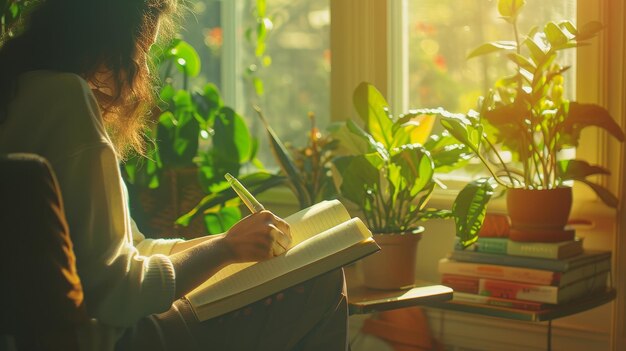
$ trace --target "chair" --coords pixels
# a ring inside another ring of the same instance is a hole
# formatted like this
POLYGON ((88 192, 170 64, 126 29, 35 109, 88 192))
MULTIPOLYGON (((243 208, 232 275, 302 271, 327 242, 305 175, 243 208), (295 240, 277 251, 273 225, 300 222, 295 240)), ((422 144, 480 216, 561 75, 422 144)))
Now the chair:
POLYGON ((41 157, 30 154, 0 155, 0 277, 2 284, 0 291, 0 335, 4 335, 4 348, 20 350, 78 350, 76 328, 87 320, 82 288, 75 264, 75 258, 64 212, 60 190, 53 172, 47 161, 41 157))

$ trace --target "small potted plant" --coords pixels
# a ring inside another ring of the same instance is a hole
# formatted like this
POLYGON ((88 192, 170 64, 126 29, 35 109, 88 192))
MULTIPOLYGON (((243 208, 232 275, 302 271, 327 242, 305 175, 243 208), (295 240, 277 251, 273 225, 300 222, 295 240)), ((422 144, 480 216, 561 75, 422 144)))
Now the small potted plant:
MULTIPOLYGON (((542 29, 534 28, 523 38, 517 38, 513 41, 500 41, 483 44, 469 54, 469 58, 496 52, 502 53, 515 67, 514 74, 496 81, 496 89, 481 99, 478 109, 464 115, 438 110, 443 125, 453 136, 470 148, 485 166, 491 175, 490 181, 481 180, 481 191, 468 191, 457 198, 457 208, 483 212, 488 200, 484 195, 492 191, 495 184, 507 188, 507 206, 512 228, 511 239, 527 241, 567 241, 574 232, 565 230, 572 202, 572 181, 579 181, 591 187, 606 205, 617 207, 617 198, 606 189, 588 179, 589 176, 610 174, 608 170, 579 159, 563 158, 559 155, 564 149, 577 147, 581 130, 589 126, 601 128, 620 141, 624 141, 624 133, 605 108, 594 104, 586 104, 567 100, 563 94, 564 73, 571 67, 559 65, 557 58, 559 51, 584 45, 602 29, 601 23, 593 22, 578 28, 570 21, 548 22, 542 29), (509 154, 510 158, 503 157, 503 151, 509 154)), ((525 1, 515 0, 499 0, 498 10, 503 19, 513 27, 514 33, 518 33, 517 20, 525 1)), ((469 232, 467 228, 480 226, 481 219, 457 224, 463 244, 468 245, 474 241, 476 232, 469 232)), ((469 186, 478 189, 475 182, 469 186)))
POLYGON ((434 120, 432 116, 423 115, 414 111, 398 116, 392 116, 389 112, 387 103, 381 93, 370 84, 362 83, 354 91, 354 105, 364 124, 363 129, 350 119, 333 133, 339 141, 339 149, 345 155, 334 158, 332 174, 340 196, 355 204, 372 232, 376 241, 381 247, 381 252, 359 261, 365 285, 373 288, 386 289, 396 289, 413 285, 415 281, 416 257, 417 246, 424 228, 419 223, 424 220, 436 218, 448 218, 453 214, 449 211, 427 208, 428 200, 438 183, 435 177, 435 171, 457 164, 465 158, 466 149, 449 137, 442 135, 429 137, 434 120))

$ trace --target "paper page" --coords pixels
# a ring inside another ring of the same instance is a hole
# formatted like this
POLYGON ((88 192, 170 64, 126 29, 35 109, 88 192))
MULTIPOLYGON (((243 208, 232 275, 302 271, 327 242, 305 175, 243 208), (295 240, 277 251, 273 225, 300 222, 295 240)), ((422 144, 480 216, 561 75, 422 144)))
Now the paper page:
MULTIPOLYGON (((292 247, 314 235, 322 232, 340 223, 350 220, 350 215, 340 201, 336 200, 324 200, 306 209, 300 211, 285 218, 290 225, 292 237, 292 247)), ((191 292, 190 294, 203 289, 210 285, 246 268, 257 262, 247 262, 245 263, 232 264, 222 269, 215 274, 191 292)))
POLYGON ((261 283, 283 275, 288 272, 320 260, 331 255, 336 252, 346 249, 370 237, 371 233, 360 219, 353 218, 306 240, 302 242, 284 254, 273 259, 258 263, 203 289, 196 294, 192 293, 187 296, 193 306, 207 304, 255 287, 261 283))
POLYGON ((290 224, 290 227, 294 246, 312 236, 322 232, 340 223, 350 220, 350 216, 342 203, 337 200, 326 200, 300 211, 285 218, 285 221, 290 224))

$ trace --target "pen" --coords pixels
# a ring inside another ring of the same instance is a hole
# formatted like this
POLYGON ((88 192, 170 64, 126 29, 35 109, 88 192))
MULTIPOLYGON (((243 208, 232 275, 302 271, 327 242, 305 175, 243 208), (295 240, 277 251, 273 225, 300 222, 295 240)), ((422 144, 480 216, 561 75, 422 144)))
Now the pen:
POLYGON ((230 185, 250 211, 253 213, 259 212, 265 209, 263 205, 241 184, 238 180, 229 173, 226 173, 225 176, 226 180, 228 181, 230 185))

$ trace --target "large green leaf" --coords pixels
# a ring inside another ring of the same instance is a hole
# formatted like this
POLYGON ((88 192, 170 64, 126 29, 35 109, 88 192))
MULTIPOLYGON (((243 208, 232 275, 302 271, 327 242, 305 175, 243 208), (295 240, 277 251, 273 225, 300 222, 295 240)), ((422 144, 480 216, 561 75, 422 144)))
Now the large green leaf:
POLYGON ((590 176, 595 175, 609 175, 610 171, 603 167, 592 165, 585 161, 581 160, 571 159, 573 160, 563 160, 559 161, 557 169, 559 173, 559 177, 563 180, 578 180, 580 181, 590 176))
POLYGON ((452 116, 445 116, 439 121, 442 125, 452 136, 465 145, 466 145, 475 152, 479 150, 483 132, 481 125, 472 125, 470 121, 461 115, 456 115, 452 116))
POLYGON ((334 167, 333 174, 340 194, 354 203, 359 206, 363 206, 365 204, 368 190, 373 191, 378 190, 378 185, 380 180, 379 169, 373 165, 371 161, 364 155, 358 155, 354 156, 342 156, 337 158, 332 161, 334 167))
POLYGON ((394 145, 393 134, 393 122, 387 112, 388 104, 386 100, 378 90, 370 84, 363 82, 355 89, 353 97, 354 105, 358 114, 365 123, 366 129, 376 141, 382 143, 386 149, 390 149, 394 145))
POLYGON ((552 22, 548 22, 544 27, 544 31, 548 40, 552 47, 558 47, 568 43, 570 38, 567 33, 562 30, 556 23, 552 22))
POLYGON ((385 147, 382 143, 378 141, 370 134, 366 131, 361 128, 355 123, 351 120, 348 120, 346 123, 347 128, 351 133, 367 143, 369 150, 376 152, 385 160, 389 160, 389 149, 385 147))
MULTIPOLYGON (((425 188, 432 180, 434 173, 434 163, 428 152, 420 144, 407 144, 402 147, 400 151, 394 154, 391 159, 392 163, 399 167, 399 173, 403 180, 404 184, 411 196, 415 196, 425 188)), ((393 179, 388 179, 396 184, 401 184, 400 182, 393 179)))
POLYGON ((257 114, 261 120, 265 128, 269 138, 271 150, 282 171, 289 181, 290 187, 298 199, 300 207, 305 208, 312 205, 312 200, 303 183, 303 179, 298 170, 288 150, 269 124, 258 107, 255 107, 257 114))
MULTIPOLYGON (((191 210, 177 219, 176 223, 180 225, 187 226, 194 217, 199 214, 208 213, 215 210, 214 208, 221 205, 230 200, 239 198, 235 192, 234 192, 227 182, 223 182, 221 188, 216 188, 214 192, 206 196, 191 210)), ((239 181, 254 195, 261 193, 267 190, 281 185, 285 185, 286 181, 285 177, 276 175, 263 171, 243 175, 238 177, 239 181)))
POLYGON ((461 167, 474 157, 474 153, 465 144, 461 143, 446 130, 441 133, 432 135, 428 139, 424 145, 424 148, 429 151, 434 163, 436 173, 446 173, 461 167))
POLYGON ((604 27, 602 23, 597 21, 592 21, 587 23, 580 27, 576 36, 577 41, 587 40, 594 37, 597 33, 601 31, 604 27))
POLYGON ((176 66, 179 71, 190 77, 195 77, 200 73, 201 69, 201 60, 196 50, 190 44, 186 42, 181 40, 175 46, 171 48, 169 52, 170 58, 174 60, 176 66))
POLYGON ((459 239, 461 244, 466 247, 476 241, 478 233, 483 223, 486 212, 486 207, 494 192, 494 186, 488 178, 481 178, 468 183, 459 193, 452 206, 452 211, 454 215, 456 228, 456 234, 459 239))
POLYGON ((238 175, 241 164, 249 160, 252 144, 251 137, 244 119, 231 108, 227 107, 222 107, 216 117, 213 127, 214 131, 213 140, 213 147, 210 151, 212 158, 215 175, 221 180, 226 173, 238 175))
POLYGON ((217 234, 226 232, 229 229, 242 218, 241 212, 238 206, 227 206, 216 208, 215 210, 205 214, 204 217, 205 226, 209 234, 217 234))
POLYGON ((525 0, 498 0, 497 8, 500 15, 506 20, 510 23, 514 23, 515 20, 524 6, 526 2, 525 0))
POLYGON ((512 51, 516 50, 517 46, 516 42, 512 41, 494 41, 496 42, 485 43, 471 51, 467 56, 467 59, 488 54, 501 51, 512 51))
POLYGON ((560 132, 564 134, 564 142, 567 142, 567 145, 577 146, 581 130, 586 127, 593 126, 603 129, 621 142, 624 141, 624 133, 619 125, 615 121, 606 109, 596 104, 586 104, 574 102, 570 102, 566 117, 561 126, 560 132))

